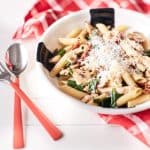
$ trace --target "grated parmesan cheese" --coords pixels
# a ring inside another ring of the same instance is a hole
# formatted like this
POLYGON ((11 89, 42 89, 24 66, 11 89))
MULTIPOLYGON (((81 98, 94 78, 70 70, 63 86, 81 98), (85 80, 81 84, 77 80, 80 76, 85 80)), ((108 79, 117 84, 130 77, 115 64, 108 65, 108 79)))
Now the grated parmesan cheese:
POLYGON ((115 60, 120 57, 121 50, 120 46, 116 43, 110 40, 104 41, 103 38, 97 35, 91 37, 91 41, 90 42, 92 46, 91 51, 90 50, 89 54, 82 63, 82 64, 86 65, 89 69, 97 69, 101 67, 105 69, 105 70, 109 70, 109 68, 111 65, 113 60, 115 60))
POLYGON ((91 46, 91 48, 88 54, 85 58, 85 59, 81 61, 81 65, 85 65, 87 68, 88 69, 93 70, 97 70, 97 77, 100 81, 98 85, 102 87, 106 85, 108 81, 109 81, 115 80, 114 75, 116 78, 120 78, 120 73, 121 75, 122 70, 126 70, 130 72, 133 72, 135 68, 133 67, 135 66, 143 60, 142 52, 141 54, 132 47, 133 46, 137 48, 137 46, 138 44, 135 45, 134 41, 129 41, 129 43, 126 39, 122 39, 118 36, 119 32, 118 34, 114 34, 112 31, 109 38, 104 38, 105 35, 101 36, 94 32, 94 34, 91 34, 91 37, 89 43, 91 46), (116 70, 111 68, 117 68, 116 70))

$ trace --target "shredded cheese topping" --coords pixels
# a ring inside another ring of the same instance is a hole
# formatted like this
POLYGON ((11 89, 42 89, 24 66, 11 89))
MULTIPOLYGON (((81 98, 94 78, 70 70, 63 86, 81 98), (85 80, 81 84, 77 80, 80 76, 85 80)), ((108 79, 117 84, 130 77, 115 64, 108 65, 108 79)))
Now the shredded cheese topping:
POLYGON ((98 69, 100 67, 104 67, 106 71, 107 70, 108 70, 112 63, 112 61, 118 58, 119 60, 119 56, 121 52, 121 49, 119 45, 112 41, 104 41, 100 36, 96 35, 91 37, 91 41, 90 42, 92 46, 91 51, 90 50, 89 54, 82 63, 83 64, 84 64, 90 69, 98 69))
POLYGON ((114 72, 115 76, 119 76, 122 70, 133 71, 133 68, 129 66, 135 66, 137 62, 138 64, 139 59, 136 59, 139 57, 141 58, 142 56, 143 55, 137 52, 133 49, 133 51, 131 51, 132 48, 126 40, 122 40, 118 37, 116 37, 104 39, 105 38, 96 34, 91 34, 91 38, 89 42, 90 45, 91 43, 91 47, 92 47, 89 53, 81 63, 87 67, 87 68, 92 70, 94 69, 98 71, 99 72, 97 76, 100 80, 100 83, 103 87, 103 84, 110 78, 108 77, 112 78, 112 72, 114 72), (122 48, 123 44, 127 46, 127 48, 125 48, 130 50, 130 53, 138 53, 138 57, 137 58, 132 57, 132 54, 131 56, 122 48), (115 69, 113 71, 110 69, 115 68, 116 68, 120 66, 120 70, 115 71, 115 69), (116 42, 116 38, 118 38, 119 41, 120 39, 120 43, 116 42))

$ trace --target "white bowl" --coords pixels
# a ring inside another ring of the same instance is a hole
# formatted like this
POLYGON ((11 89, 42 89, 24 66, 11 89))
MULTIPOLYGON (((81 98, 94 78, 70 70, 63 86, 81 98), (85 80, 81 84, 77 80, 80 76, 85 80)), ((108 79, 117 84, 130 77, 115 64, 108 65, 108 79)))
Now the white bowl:
MULTIPOLYGON (((55 49, 59 46, 58 42, 58 38, 63 37, 64 37, 73 29, 77 27, 82 27, 84 26, 84 22, 90 22, 90 15, 89 10, 82 10, 77 12, 76 12, 66 16, 60 19, 50 26, 45 32, 42 36, 39 42, 44 42, 44 43, 48 49, 55 49)), ((38 66, 43 75, 43 78, 46 77, 46 81, 50 83, 50 86, 55 86, 55 90, 57 90, 59 95, 62 95, 62 97, 69 98, 72 102, 73 103, 79 107, 82 107, 88 109, 97 113, 110 114, 124 114, 133 113, 145 110, 150 108, 150 101, 139 105, 133 108, 115 108, 117 109, 111 108, 105 108, 98 106, 94 106, 88 105, 62 92, 57 88, 55 82, 54 83, 55 80, 49 77, 48 72, 41 64, 42 63, 37 62, 37 66, 38 66)), ((135 29, 140 32, 144 33, 145 35, 150 37, 150 19, 147 17, 139 13, 130 10, 120 9, 115 9, 115 25, 125 24, 135 29)))

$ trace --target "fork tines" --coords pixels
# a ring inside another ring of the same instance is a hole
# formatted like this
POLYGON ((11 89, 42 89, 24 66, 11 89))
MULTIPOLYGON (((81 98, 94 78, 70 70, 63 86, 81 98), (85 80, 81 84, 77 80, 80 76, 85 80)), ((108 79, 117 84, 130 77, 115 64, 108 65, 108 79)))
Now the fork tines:
POLYGON ((0 71, 2 72, 7 71, 3 64, 0 62, 0 71))
POLYGON ((6 80, 10 81, 11 74, 9 72, 0 61, 0 80, 6 80))

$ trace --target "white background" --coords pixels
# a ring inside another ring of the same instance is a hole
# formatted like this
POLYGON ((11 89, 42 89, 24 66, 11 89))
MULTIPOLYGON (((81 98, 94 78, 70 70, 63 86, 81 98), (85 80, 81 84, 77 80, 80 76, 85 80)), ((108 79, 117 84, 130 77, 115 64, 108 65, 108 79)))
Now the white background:
MULTIPOLYGON (((57 100, 57 95, 51 90, 53 89, 48 89, 48 85, 43 81, 41 79, 39 74, 37 74, 37 69, 34 63, 34 55, 36 47, 35 41, 26 41, 24 44, 28 52, 29 58, 29 65, 26 71, 22 74, 21 81, 21 85, 24 90, 43 111, 49 118, 53 120, 56 124, 64 133, 64 137, 58 141, 54 142, 47 134, 43 129, 39 123, 29 111, 24 107, 23 110, 24 117, 25 145, 25 150, 42 150, 84 150, 100 150, 98 149, 107 150, 146 150, 150 149, 133 137, 126 131, 122 128, 114 125, 107 125, 103 123, 97 115, 91 112, 86 111, 76 107, 69 101, 62 102, 57 100)), ((12 36, 17 27, 23 23, 23 17, 27 11, 32 5, 35 0, 0 0, 0 60, 3 60, 5 51, 9 45, 13 42, 11 39, 12 36)), ((13 150, 12 141, 13 105, 13 90, 7 85, 3 83, 0 83, 0 150, 13 150)))

